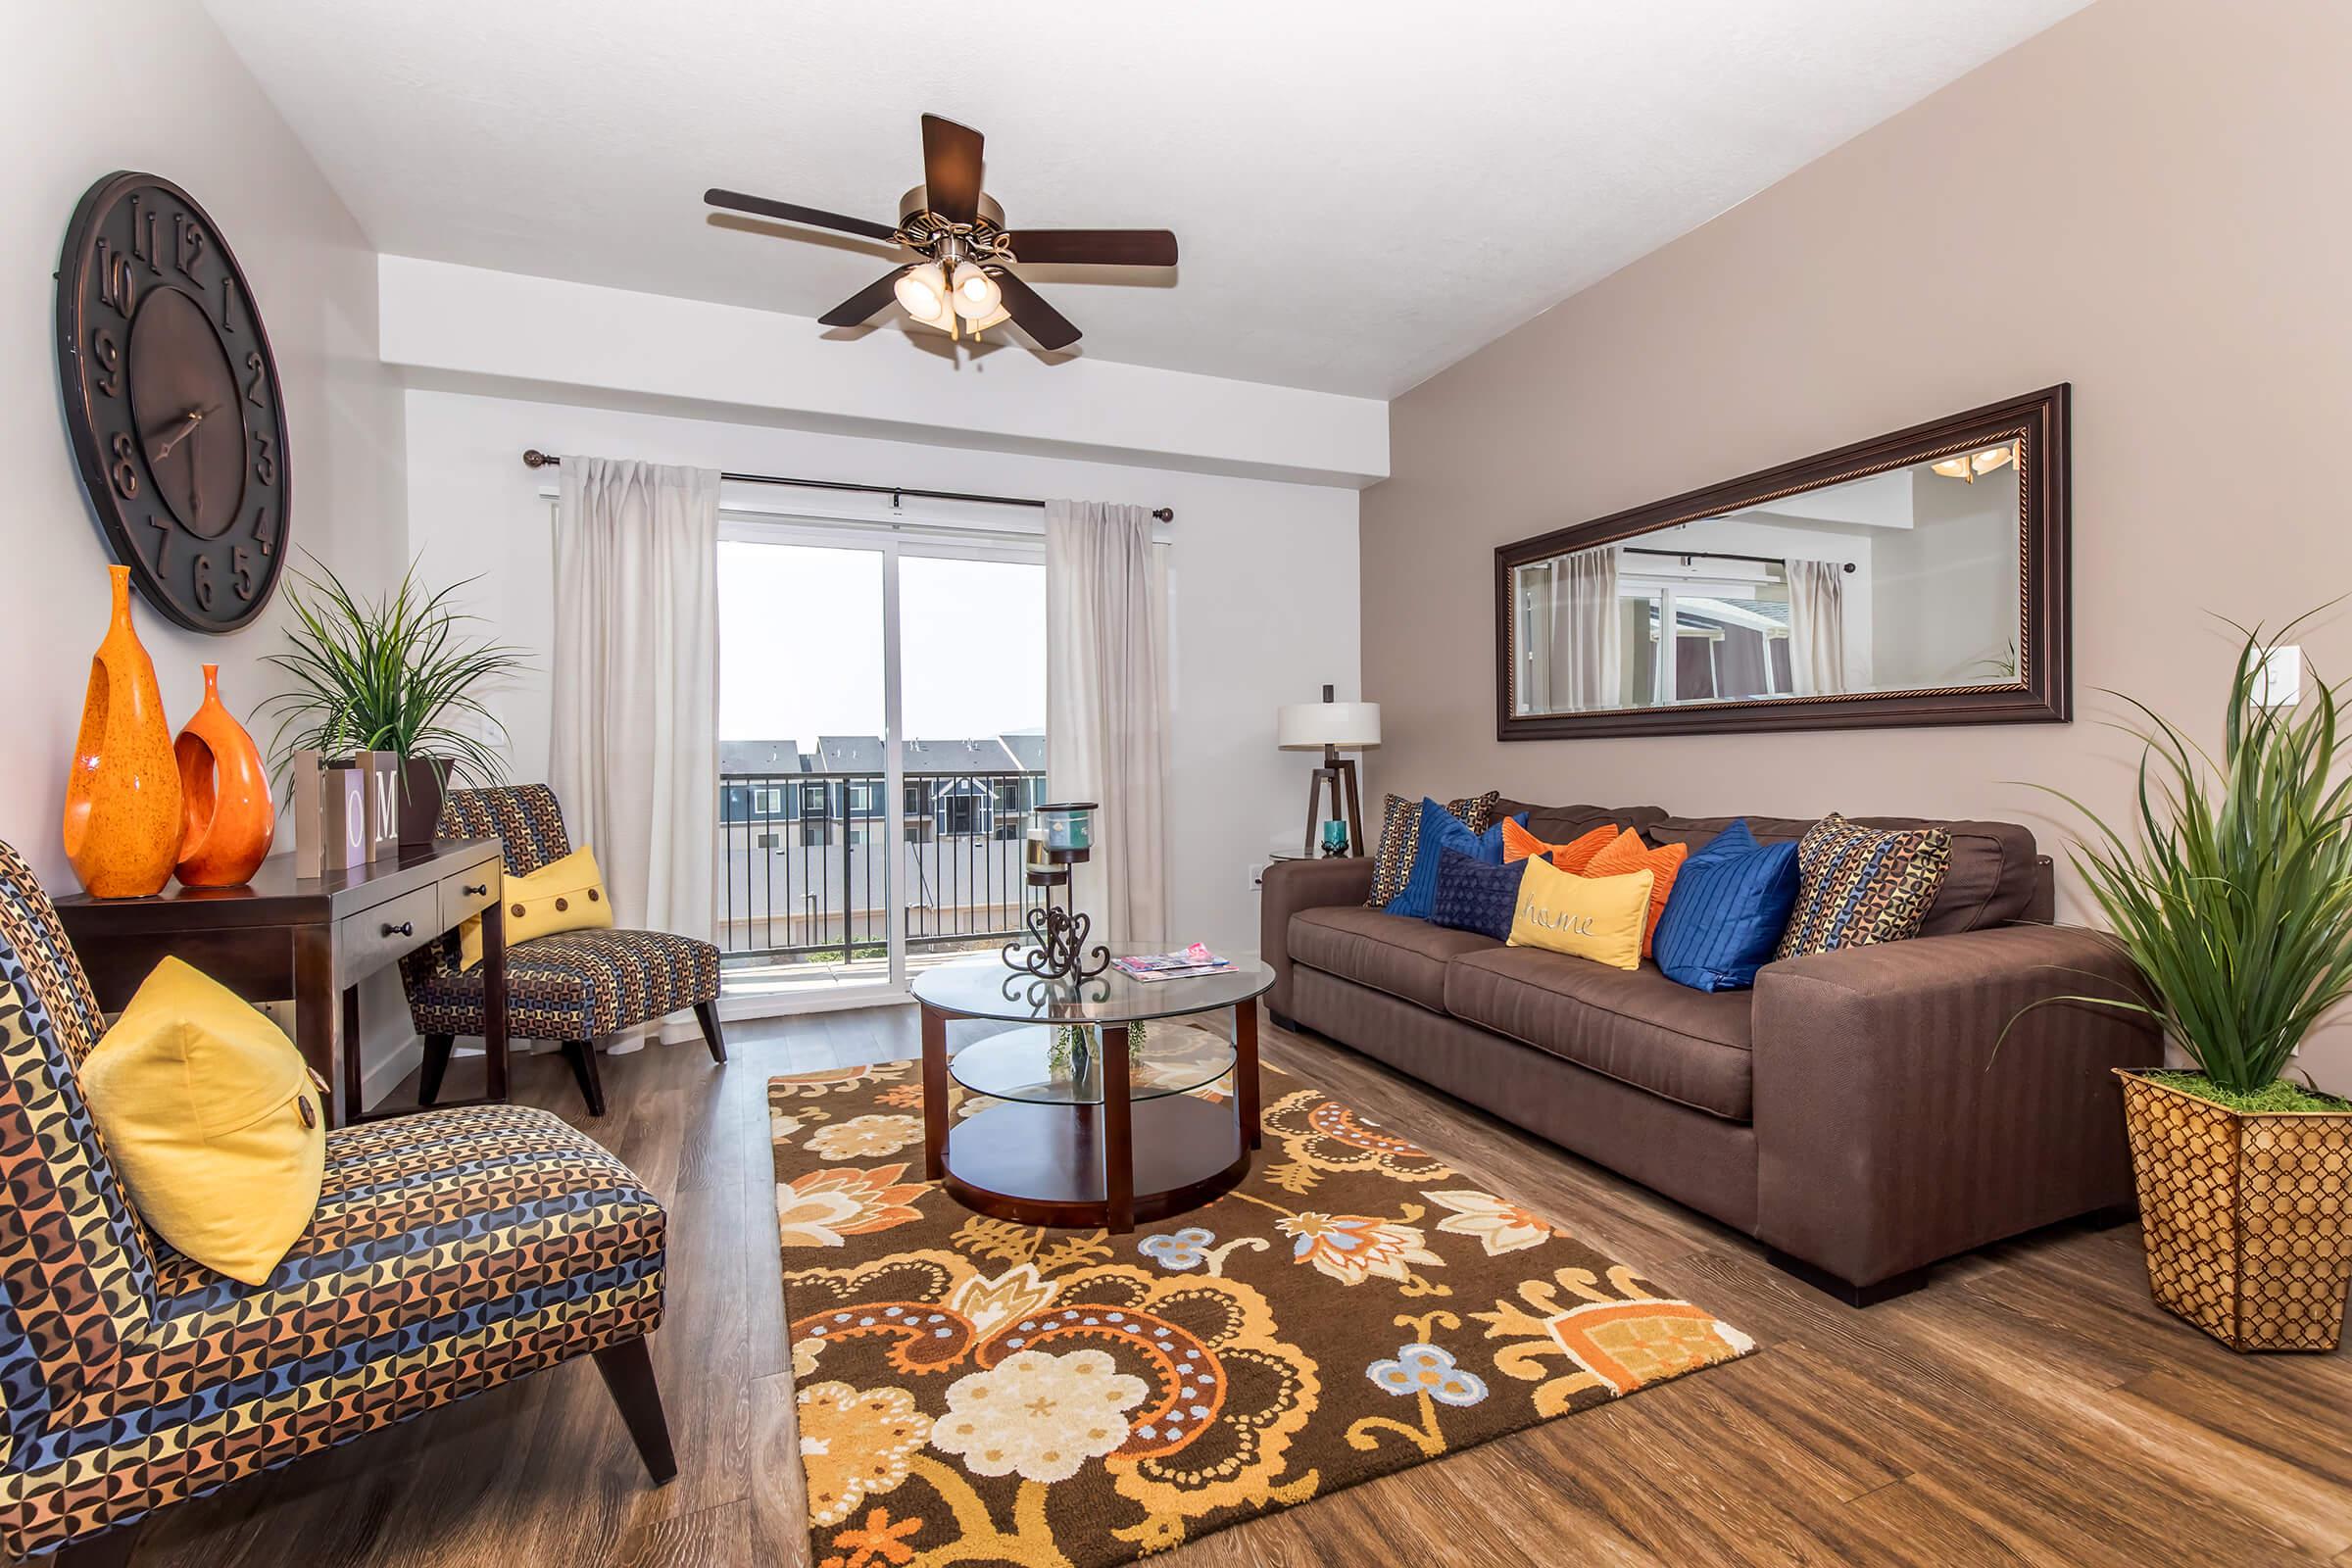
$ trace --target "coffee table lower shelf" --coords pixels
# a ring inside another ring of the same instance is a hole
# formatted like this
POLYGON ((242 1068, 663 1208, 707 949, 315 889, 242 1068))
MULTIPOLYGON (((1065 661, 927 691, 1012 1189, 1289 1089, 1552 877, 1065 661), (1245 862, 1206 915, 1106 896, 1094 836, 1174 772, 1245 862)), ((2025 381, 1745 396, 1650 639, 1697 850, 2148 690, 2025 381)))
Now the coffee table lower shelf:
POLYGON ((975 1211, 1023 1224, 1123 1230, 1198 1207, 1237 1186, 1250 1170, 1250 1153, 1230 1101, 1215 1104, 1183 1094, 1133 1103, 1131 1128, 1132 1218, 1117 1224, 1106 1188, 1102 1106, 1000 1102, 960 1121, 948 1132, 942 1180, 956 1200, 975 1211))

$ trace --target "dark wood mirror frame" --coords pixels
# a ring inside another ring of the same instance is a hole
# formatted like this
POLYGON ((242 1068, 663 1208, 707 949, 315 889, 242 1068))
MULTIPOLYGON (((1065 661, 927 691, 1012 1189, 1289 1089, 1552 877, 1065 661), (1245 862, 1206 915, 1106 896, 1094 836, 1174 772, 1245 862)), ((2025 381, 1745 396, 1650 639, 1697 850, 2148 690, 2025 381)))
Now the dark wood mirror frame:
POLYGON ((1503 742, 1620 736, 2071 721, 2071 670, 2069 384, 2063 384, 1566 528, 1504 545, 1495 550, 1496 737, 1503 742), (1513 683, 1513 572, 1519 566, 1875 473, 1971 451, 2006 435, 2021 440, 2019 679, 2015 683, 1807 697, 1765 697, 1571 713, 1516 715, 1513 683))

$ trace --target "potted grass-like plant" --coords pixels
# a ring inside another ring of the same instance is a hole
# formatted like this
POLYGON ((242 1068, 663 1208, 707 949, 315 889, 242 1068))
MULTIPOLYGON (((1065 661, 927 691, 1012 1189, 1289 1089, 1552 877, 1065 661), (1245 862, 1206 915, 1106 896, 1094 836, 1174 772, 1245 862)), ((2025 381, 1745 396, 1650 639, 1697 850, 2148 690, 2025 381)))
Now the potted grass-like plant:
POLYGON ((2293 708, 2266 705, 2263 650, 2289 639, 2307 615, 2271 636, 2245 627, 2217 761, 2147 706, 2124 697, 2143 716, 2135 831, 2130 839, 2060 791, 2093 827, 2071 856, 2115 938, 2147 981, 2142 997, 2059 999, 2141 1012, 2159 1022, 2190 1067, 2121 1072, 2152 1291, 2159 1302, 2237 1349, 2331 1350, 2339 1343, 2352 1265, 2352 1102, 2288 1077, 2295 1050, 2352 987, 2352 779, 2345 778, 2338 688, 2313 678, 2293 708))
POLYGON ((496 785, 504 773, 501 756, 462 722, 492 717, 478 695, 487 685, 527 668, 521 650, 469 637, 469 626, 480 619, 454 608, 451 598, 473 578, 430 592, 417 585, 413 564, 394 592, 379 601, 363 601, 314 557, 317 573, 297 571, 286 596, 295 613, 291 651, 266 656, 293 684, 261 706, 278 717, 271 755, 282 769, 298 749, 338 756, 361 750, 395 752, 403 764, 402 845, 430 843, 449 784, 496 785))

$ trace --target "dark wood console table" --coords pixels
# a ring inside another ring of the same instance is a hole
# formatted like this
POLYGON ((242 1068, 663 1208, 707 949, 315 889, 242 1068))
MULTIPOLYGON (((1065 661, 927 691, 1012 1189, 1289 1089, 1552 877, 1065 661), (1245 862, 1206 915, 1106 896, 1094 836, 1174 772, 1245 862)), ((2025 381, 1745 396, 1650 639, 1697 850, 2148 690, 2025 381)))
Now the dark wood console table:
POLYGON ((365 1105, 357 983, 418 948, 442 939, 475 913, 483 917, 485 992, 488 1020, 486 1095, 477 1101, 440 1102, 442 1105, 505 1102, 508 1095, 505 914, 502 896, 503 850, 498 839, 476 839, 404 849, 399 856, 315 878, 297 878, 291 854, 270 857, 246 886, 224 889, 172 887, 153 897, 106 901, 79 894, 56 900, 59 915, 104 1010, 120 1011, 162 958, 176 956, 251 1002, 294 1002, 297 1045, 328 1088, 322 1096, 330 1127, 407 1111, 369 1112, 365 1105))

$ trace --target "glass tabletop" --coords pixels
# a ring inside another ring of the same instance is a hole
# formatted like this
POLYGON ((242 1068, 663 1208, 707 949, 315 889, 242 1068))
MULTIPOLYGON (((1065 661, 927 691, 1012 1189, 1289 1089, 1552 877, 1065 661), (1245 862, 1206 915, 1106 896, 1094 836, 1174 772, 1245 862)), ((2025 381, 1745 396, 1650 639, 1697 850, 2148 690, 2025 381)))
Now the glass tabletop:
MULTIPOLYGON (((1000 1100, 1050 1104, 1099 1104, 1102 1102, 1102 1050, 1097 1029, 1078 1025, 1030 1025, 1011 1029, 966 1046, 949 1059, 949 1071, 970 1093, 1000 1100)), ((1148 1024, 1140 1054, 1131 1048, 1129 1100, 1137 1102, 1186 1093, 1216 1081, 1232 1070, 1238 1057, 1233 1043, 1199 1026, 1183 1023, 1148 1024)))
MULTIPOLYGON (((1087 982, 1045 981, 1008 966, 994 954, 952 961, 914 975, 910 990, 917 1001, 949 1014, 1019 1023, 1126 1023, 1215 1010, 1249 1002, 1272 987, 1272 969, 1256 960, 1238 960, 1233 968, 1213 975, 1157 981, 1138 981, 1113 968, 1087 982)), ((1113 946, 1112 956, 1143 955, 1159 950, 1138 946, 1113 946)))

